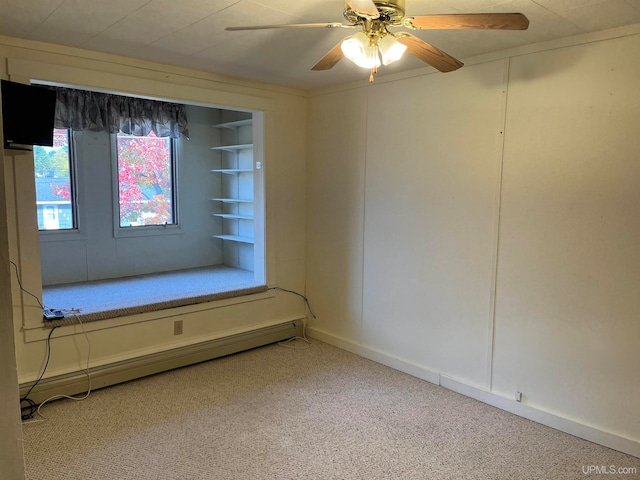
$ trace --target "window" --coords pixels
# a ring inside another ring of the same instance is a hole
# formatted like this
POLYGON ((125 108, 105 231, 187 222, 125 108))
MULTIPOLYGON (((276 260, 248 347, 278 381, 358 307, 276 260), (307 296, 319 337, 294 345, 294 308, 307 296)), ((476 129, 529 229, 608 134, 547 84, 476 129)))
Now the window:
MULTIPOLYGON (((215 278, 215 288, 203 287, 204 282, 187 282, 184 289, 172 288, 170 295, 176 295, 175 303, 216 293, 257 288, 265 285, 264 199, 263 118, 261 113, 236 112, 189 105, 191 135, 187 141, 153 135, 142 136, 86 129, 72 132, 70 136, 74 166, 71 178, 76 177, 74 199, 77 210, 77 229, 40 233, 41 278, 46 301, 57 306, 80 308, 87 315, 94 306, 101 312, 122 309, 122 295, 81 295, 82 302, 55 297, 54 292, 63 285, 73 284, 69 291, 76 295, 83 282, 111 280, 110 286, 117 285, 120 278, 156 274, 160 277, 192 272, 215 278), (254 142, 254 130, 259 134, 254 142)), ((135 295, 130 306, 143 305, 145 309, 159 298, 159 290, 151 288, 135 295)), ((60 216, 56 205, 42 206, 42 222, 55 223, 60 216)), ((119 285, 124 295, 127 286, 119 285)))
POLYGON ((53 147, 34 146, 34 161, 38 223, 38 230, 68 230, 77 228, 74 180, 74 165, 69 131, 65 129, 55 129, 53 147))
POLYGON ((174 141, 170 138, 159 138, 152 132, 146 136, 134 136, 119 133, 116 135, 119 227, 127 227, 176 224, 175 154, 174 141))

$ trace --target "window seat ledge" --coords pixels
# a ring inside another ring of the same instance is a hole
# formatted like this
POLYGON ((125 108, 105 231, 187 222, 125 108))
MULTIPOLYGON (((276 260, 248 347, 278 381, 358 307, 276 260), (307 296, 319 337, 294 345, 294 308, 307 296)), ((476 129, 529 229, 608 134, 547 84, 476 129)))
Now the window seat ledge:
POLYGON ((43 299, 46 307, 61 310, 65 313, 65 319, 45 320, 45 326, 50 328, 109 319, 220 300, 263 292, 267 290, 267 286, 253 281, 253 272, 224 266, 214 266, 122 278, 43 287, 43 299))

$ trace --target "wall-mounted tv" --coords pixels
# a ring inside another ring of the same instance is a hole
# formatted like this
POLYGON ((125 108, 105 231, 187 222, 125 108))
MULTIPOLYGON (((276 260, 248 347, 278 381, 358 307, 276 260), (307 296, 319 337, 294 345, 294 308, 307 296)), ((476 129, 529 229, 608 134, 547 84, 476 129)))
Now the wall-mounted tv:
POLYGON ((4 149, 31 150, 33 145, 52 146, 56 99, 56 92, 46 87, 22 84, 1 79, 2 113, 3 121, 4 149))

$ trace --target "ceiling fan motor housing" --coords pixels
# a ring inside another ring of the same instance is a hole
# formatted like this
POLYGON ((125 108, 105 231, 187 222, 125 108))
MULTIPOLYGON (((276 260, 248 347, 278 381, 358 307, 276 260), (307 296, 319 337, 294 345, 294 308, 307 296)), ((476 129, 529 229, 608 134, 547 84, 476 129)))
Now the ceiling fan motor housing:
MULTIPOLYGON (((390 24, 400 24, 405 14, 405 0, 374 0, 374 3, 380 13, 380 17, 387 19, 390 24)), ((360 13, 355 10, 345 2, 344 13, 344 17, 352 23, 359 23, 364 18, 368 17, 364 14, 360 13)))

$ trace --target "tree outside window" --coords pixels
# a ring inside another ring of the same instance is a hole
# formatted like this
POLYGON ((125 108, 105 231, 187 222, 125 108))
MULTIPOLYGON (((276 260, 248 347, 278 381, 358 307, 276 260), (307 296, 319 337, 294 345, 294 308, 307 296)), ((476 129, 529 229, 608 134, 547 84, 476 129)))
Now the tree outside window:
POLYGON ((36 199, 38 215, 38 230, 59 230, 76 228, 74 207, 72 200, 72 178, 71 155, 69 136, 69 131, 65 129, 54 129, 53 147, 34 146, 33 152, 36 189, 36 199))
POLYGON ((117 134, 117 145, 119 212, 119 219, 120 227, 125 227, 175 224, 174 185, 174 165, 172 140, 168 138, 159 138, 152 132, 145 137, 121 134, 117 134))

